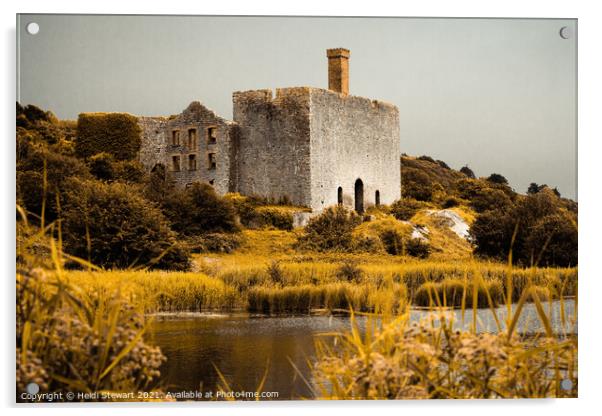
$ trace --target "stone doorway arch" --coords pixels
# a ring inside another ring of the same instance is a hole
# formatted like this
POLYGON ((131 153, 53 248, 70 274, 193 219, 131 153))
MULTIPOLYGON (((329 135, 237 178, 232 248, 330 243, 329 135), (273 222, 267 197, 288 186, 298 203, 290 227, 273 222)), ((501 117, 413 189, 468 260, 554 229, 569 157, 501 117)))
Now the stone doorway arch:
POLYGON ((360 214, 364 212, 364 185, 362 180, 358 178, 355 183, 355 210, 360 214))

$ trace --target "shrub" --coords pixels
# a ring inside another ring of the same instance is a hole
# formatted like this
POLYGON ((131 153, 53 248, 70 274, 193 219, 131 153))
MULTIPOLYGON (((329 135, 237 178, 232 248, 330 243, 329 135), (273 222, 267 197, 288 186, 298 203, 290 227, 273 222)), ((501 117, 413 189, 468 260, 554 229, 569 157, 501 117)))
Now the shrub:
POLYGON ((116 161, 112 154, 104 152, 92 156, 88 161, 91 173, 98 179, 106 181, 120 180, 133 183, 143 183, 147 177, 146 171, 141 163, 136 160, 130 160, 116 161))
POLYGON ((58 279, 56 273, 39 268, 29 269, 20 269, 17 275, 16 342, 16 384, 18 392, 26 391, 26 386, 33 381, 45 392, 76 392, 100 390, 109 391, 152 391, 158 383, 160 375, 159 369, 165 358, 159 348, 147 344, 143 336, 145 328, 144 315, 126 303, 124 298, 105 290, 85 293, 62 278, 58 279))
POLYGON ((63 214, 63 238, 66 251, 75 256, 86 259, 99 266, 107 268, 126 268, 134 266, 148 266, 154 268, 163 268, 175 270, 186 270, 189 266, 189 252, 176 242, 175 234, 170 229, 168 223, 159 209, 149 201, 143 198, 135 187, 121 183, 107 184, 95 181, 83 181, 72 178, 67 194, 63 214))
POLYGON ((337 271, 337 277, 342 280, 349 282, 353 282, 360 283, 363 273, 363 271, 359 267, 357 261, 351 260, 345 260, 341 265, 337 271))
POLYGON ((118 160, 128 160, 136 158, 140 149, 141 139, 140 135, 141 131, 136 117, 132 115, 124 113, 83 113, 78 116, 76 145, 75 149, 78 157, 88 158, 94 155, 102 152, 106 152, 112 155, 118 160))
POLYGON ((421 170, 414 168, 406 168, 402 170, 401 175, 402 195, 407 198, 412 198, 421 201, 430 201, 432 197, 432 188, 433 184, 429 176, 421 170))
POLYGON ((272 206, 261 206, 253 209, 252 212, 248 214, 246 225, 250 228, 275 228, 289 231, 293 229, 293 216, 290 210, 284 209, 280 207, 272 206))
POLYGON ((437 163, 432 157, 425 155, 423 155, 417 158, 419 160, 431 162, 431 163, 435 164, 437 163))
POLYGON ((459 197, 463 199, 471 200, 481 193, 482 193, 482 190, 487 188, 482 182, 476 179, 464 178, 466 179, 461 179, 456 182, 454 187, 459 197))
POLYGON ((495 184, 507 185, 508 184, 508 180, 505 177, 500 174, 496 173, 492 173, 487 179, 487 181, 488 181, 495 184))
POLYGON ((61 204, 63 195, 67 190, 67 182, 70 177, 78 177, 84 179, 91 177, 87 168, 83 162, 75 158, 50 151, 47 146, 32 143, 26 139, 17 142, 18 153, 16 183, 17 200, 23 205, 26 210, 38 216, 44 215, 45 220, 49 222, 54 221, 58 216, 57 200, 61 204), (46 179, 46 189, 44 189, 44 175, 46 179))
POLYGON ((406 253, 411 256, 421 258, 426 258, 430 255, 431 249, 429 243, 419 238, 412 238, 407 241, 406 246, 406 253))
POLYGON ((386 216, 372 221, 365 222, 359 226, 353 231, 354 247, 357 250, 363 247, 368 251, 386 251, 388 254, 397 255, 403 254, 405 241, 409 239, 412 231, 412 226, 401 222, 390 216, 386 216), (381 240, 377 243, 371 243, 371 240, 381 240))
POLYGON ((281 286, 284 281, 284 273, 278 261, 272 261, 267 268, 267 274, 271 282, 276 285, 281 286))
POLYGON ((239 248, 243 240, 242 236, 238 233, 210 233, 194 236, 189 236, 186 238, 186 242, 191 251, 196 252, 207 252, 230 253, 239 248))
POLYGON ((414 199, 408 198, 404 198, 394 202, 389 209, 391 213, 396 219, 404 221, 409 221, 416 213, 419 209, 423 208, 427 205, 420 201, 414 199))
POLYGON ((122 161, 116 161, 113 165, 115 179, 133 183, 144 183, 148 181, 149 176, 146 171, 142 163, 137 160, 124 160, 122 161))
POLYGON ((114 179, 115 173, 113 165, 115 161, 113 156, 110 153, 102 152, 90 157, 89 162, 90 169, 90 173, 100 180, 110 181, 114 179))
POLYGON ((380 235, 380 238, 387 253, 393 255, 399 255, 403 254, 404 248, 404 240, 403 235, 399 232, 393 229, 384 230, 380 235))
POLYGON ((460 205, 461 204, 461 200, 453 196, 449 196, 451 197, 446 198, 442 205, 443 208, 452 208, 460 205))
POLYGON ((467 166, 465 166, 460 169, 460 172, 467 176, 468 178, 475 179, 476 177, 472 169, 467 166))
POLYGON ((352 233, 354 228, 362 222, 361 218, 353 211, 348 210, 343 206, 337 206, 327 208, 318 216, 311 218, 298 242, 299 247, 321 251, 335 250, 333 251, 344 251, 349 250, 352 245, 352 233))
POLYGON ((530 233, 526 238, 525 245, 525 249, 539 266, 551 266, 568 267, 575 266, 578 262, 578 232, 577 225, 573 218, 566 212, 557 212, 559 213, 545 216, 537 220, 530 229, 530 233))
POLYGON ((481 213, 490 210, 496 210, 505 212, 512 206, 512 202, 505 192, 498 189, 493 189, 485 188, 475 195, 469 204, 476 212, 481 213))
POLYGON ((550 190, 546 188, 537 193, 522 197, 517 201, 516 205, 506 212, 499 210, 491 210, 479 215, 470 230, 471 239, 475 245, 475 254, 501 259, 505 259, 512 252, 513 261, 523 265, 530 265, 540 259, 544 264, 552 266, 576 265, 577 257, 577 218, 575 213, 566 210, 562 201, 550 190))
POLYGON ((436 163, 441 167, 445 169, 449 170, 451 169, 447 163, 441 160, 436 160, 436 163))
POLYGON ((182 235, 189 236, 198 235, 206 233, 224 233, 240 231, 234 208, 230 202, 218 196, 213 187, 205 183, 196 182, 186 189, 173 189, 166 196, 162 205, 164 213, 170 221, 174 230, 182 235))

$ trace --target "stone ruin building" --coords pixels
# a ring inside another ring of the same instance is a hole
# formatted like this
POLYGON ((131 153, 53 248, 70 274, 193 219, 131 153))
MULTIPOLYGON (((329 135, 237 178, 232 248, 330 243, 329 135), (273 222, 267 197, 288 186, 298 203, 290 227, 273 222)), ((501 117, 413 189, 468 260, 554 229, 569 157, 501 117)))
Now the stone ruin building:
POLYGON ((277 88, 274 96, 270 89, 233 92, 233 120, 226 120, 195 100, 180 115, 169 117, 139 117, 142 134, 140 160, 149 171, 160 169, 181 187, 197 181, 210 183, 220 195, 234 191, 244 195, 258 195, 275 201, 287 200, 296 205, 310 208, 314 213, 334 204, 342 204, 361 212, 372 204, 389 204, 400 197, 400 147, 399 114, 396 106, 380 101, 349 95, 349 49, 327 49, 328 67, 328 89, 309 87, 277 88))

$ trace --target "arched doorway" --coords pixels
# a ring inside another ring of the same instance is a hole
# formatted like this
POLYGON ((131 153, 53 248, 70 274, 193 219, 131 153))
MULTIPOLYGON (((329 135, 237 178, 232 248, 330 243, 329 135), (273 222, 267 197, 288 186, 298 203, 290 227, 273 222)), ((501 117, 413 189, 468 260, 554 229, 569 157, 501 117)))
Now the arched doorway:
POLYGON ((357 179, 355 183, 355 210, 359 213, 363 213, 364 211, 364 194, 363 183, 361 179, 357 179))
POLYGON ((378 206, 380 205, 380 191, 378 190, 376 190, 375 195, 375 205, 378 206))
POLYGON ((343 203, 343 192, 342 187, 338 187, 337 192, 337 203, 338 205, 342 205, 343 203))

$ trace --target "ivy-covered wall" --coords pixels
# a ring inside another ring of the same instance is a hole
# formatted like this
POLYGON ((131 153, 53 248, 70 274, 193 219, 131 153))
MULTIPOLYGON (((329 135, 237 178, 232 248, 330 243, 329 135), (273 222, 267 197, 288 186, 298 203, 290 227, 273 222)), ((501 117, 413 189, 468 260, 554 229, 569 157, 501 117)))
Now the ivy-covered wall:
POLYGON ((138 118, 132 115, 125 113, 83 113, 78 116, 77 131, 77 136, 75 149, 78 156, 87 158, 99 153, 104 152, 112 154, 118 160, 129 160, 137 158, 141 143, 141 130, 138 123, 138 118))

